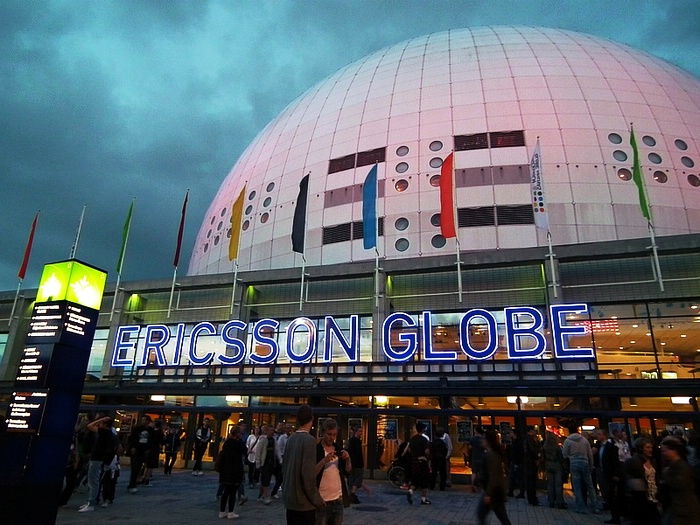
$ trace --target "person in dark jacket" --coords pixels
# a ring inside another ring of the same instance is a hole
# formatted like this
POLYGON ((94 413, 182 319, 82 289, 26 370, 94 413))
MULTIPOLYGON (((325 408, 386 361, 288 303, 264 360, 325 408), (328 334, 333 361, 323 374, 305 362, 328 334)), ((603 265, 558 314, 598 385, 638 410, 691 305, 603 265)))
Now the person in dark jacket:
POLYGON ((508 496, 518 498, 516 499, 525 498, 524 473, 524 441, 519 430, 511 429, 511 444, 507 450, 508 454, 510 471, 508 496), (516 488, 519 491, 517 495, 513 494, 516 488))
POLYGON ((563 498, 563 477, 565 469, 565 461, 562 453, 562 449, 555 434, 547 431, 543 452, 547 477, 547 482, 548 500, 550 508, 566 509, 567 507, 563 498))
POLYGON ((661 455, 667 466, 663 469, 661 488, 661 495, 660 499, 663 505, 663 511, 661 521, 662 525, 692 525, 697 524, 700 517, 700 504, 695 494, 692 471, 683 456, 685 444, 676 436, 668 436, 661 441, 661 455))
POLYGON ((489 512, 493 511, 501 524, 506 525, 511 525, 505 506, 507 486, 507 466, 505 453, 499 442, 497 433, 492 430, 486 430, 484 437, 486 451, 481 476, 484 489, 477 508, 477 517, 480 525, 484 525, 489 512))
POLYGON ((163 445, 164 445, 165 458, 164 467, 164 475, 171 475, 173 467, 176 461, 178 452, 181 446, 182 436, 180 429, 176 425, 171 425, 168 430, 165 436, 163 445))
POLYGON ((247 454, 247 449, 241 438, 241 432, 240 427, 236 425, 231 430, 227 439, 224 443, 217 459, 219 474, 219 483, 223 488, 220 501, 219 518, 224 518, 233 519, 240 517, 234 511, 238 489, 239 485, 244 481, 244 459, 247 454))
POLYGON ((538 471, 540 462, 542 458, 541 449, 541 445, 538 439, 537 429, 533 426, 527 427, 527 434, 525 438, 525 446, 524 461, 527 499, 529 504, 535 506, 539 505, 536 492, 537 488, 538 471))
POLYGON ((130 480, 127 488, 130 493, 135 493, 139 490, 136 488, 138 476, 145 461, 148 452, 151 448, 153 443, 153 429, 149 415, 142 416, 140 424, 133 429, 129 438, 129 446, 131 463, 130 480))
POLYGON ((658 510, 657 489, 659 481, 659 473, 652 458, 653 452, 653 445, 650 439, 643 437, 638 437, 633 444, 635 454, 624 463, 624 470, 627 486, 627 491, 632 525, 659 525, 660 517, 658 510))
POLYGON ((626 485, 623 466, 625 461, 631 457, 629 453, 629 448, 625 438, 625 434, 621 427, 615 427, 612 431, 612 436, 606 443, 603 449, 601 461, 607 494, 605 498, 610 508, 611 518, 604 523, 611 524, 621 524, 621 515, 624 513, 624 497, 626 485))

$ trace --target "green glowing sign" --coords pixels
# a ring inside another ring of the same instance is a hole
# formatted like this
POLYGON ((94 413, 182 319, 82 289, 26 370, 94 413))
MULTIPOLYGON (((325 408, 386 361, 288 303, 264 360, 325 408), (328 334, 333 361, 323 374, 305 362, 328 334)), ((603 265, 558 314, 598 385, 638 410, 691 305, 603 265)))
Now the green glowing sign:
POLYGON ((101 270, 76 260, 70 260, 46 264, 44 267, 37 296, 37 302, 42 302, 66 300, 92 309, 99 310, 106 281, 107 273, 101 270))

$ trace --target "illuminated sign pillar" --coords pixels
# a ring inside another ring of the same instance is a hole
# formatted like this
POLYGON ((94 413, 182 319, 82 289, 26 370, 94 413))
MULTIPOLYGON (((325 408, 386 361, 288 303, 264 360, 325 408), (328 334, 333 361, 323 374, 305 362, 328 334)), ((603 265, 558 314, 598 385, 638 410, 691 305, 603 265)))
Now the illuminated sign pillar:
POLYGON ((0 446, 0 512, 7 523, 54 524, 66 465, 78 412, 86 372, 107 274, 103 271, 75 260, 69 260, 48 264, 44 267, 23 350, 16 373, 14 387, 5 421, 6 431, 0 446))

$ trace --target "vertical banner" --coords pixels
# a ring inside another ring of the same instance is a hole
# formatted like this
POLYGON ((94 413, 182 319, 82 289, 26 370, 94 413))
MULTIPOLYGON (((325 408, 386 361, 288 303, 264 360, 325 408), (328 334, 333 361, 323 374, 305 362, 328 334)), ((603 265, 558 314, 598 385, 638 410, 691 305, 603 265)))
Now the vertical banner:
POLYGON ((377 247, 377 213, 376 209, 377 199, 377 165, 375 164, 366 177, 363 188, 363 246, 365 250, 377 247))
POLYGON ((440 184, 440 206, 441 212, 440 217, 441 229, 441 233, 444 238, 456 238, 455 210, 454 187, 454 154, 452 151, 445 159, 441 167, 440 184))
POLYGON ((305 242, 306 218, 307 201, 308 195, 309 173, 301 179, 299 186, 299 190, 293 218, 292 234, 291 235, 293 252, 304 254, 305 242))
POLYGON ((545 198, 542 174, 542 170, 540 144, 538 139, 536 147, 531 158, 530 165, 531 191, 534 219, 536 227, 545 230, 549 230, 548 211, 545 198))

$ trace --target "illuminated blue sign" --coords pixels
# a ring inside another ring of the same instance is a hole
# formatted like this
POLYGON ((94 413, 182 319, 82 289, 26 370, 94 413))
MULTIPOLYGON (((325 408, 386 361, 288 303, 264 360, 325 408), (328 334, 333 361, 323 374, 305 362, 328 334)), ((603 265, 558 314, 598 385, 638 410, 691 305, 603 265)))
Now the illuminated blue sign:
MULTIPOLYGON (((292 364, 311 363, 317 355, 319 362, 332 363, 334 348, 340 351, 342 361, 352 363, 360 361, 360 317, 352 314, 347 320, 348 327, 344 330, 333 316, 326 316, 321 322, 326 337, 320 338, 317 323, 305 317, 296 318, 275 338, 281 323, 274 319, 264 319, 254 322, 251 333, 251 348, 236 334, 245 334, 248 324, 240 320, 230 320, 218 329, 212 322, 201 322, 193 326, 189 335, 185 335, 186 325, 181 323, 171 327, 161 324, 149 325, 144 328, 138 325, 119 326, 116 333, 111 360, 112 367, 180 365, 183 357, 193 366, 242 364, 247 358, 249 363, 264 365, 276 363, 282 351, 292 364), (222 345, 211 345, 212 336, 222 345), (209 345, 201 342, 209 338, 209 345)), ((509 360, 541 359, 548 347, 545 332, 545 316, 536 307, 506 307, 503 311, 503 320, 500 324, 493 312, 478 307, 463 313, 459 321, 458 340, 448 349, 435 347, 432 313, 424 310, 418 317, 420 323, 411 315, 397 311, 386 317, 381 328, 381 350, 389 361, 402 362, 418 357, 424 361, 447 362, 458 360, 460 351, 471 360, 491 359, 500 348, 505 348, 509 360), (503 342, 499 344, 499 324, 504 334, 503 342), (478 345, 472 340, 478 336, 478 345)), ((596 358, 593 347, 569 347, 569 337, 586 335, 586 326, 566 323, 566 316, 580 316, 589 313, 587 304, 551 305, 549 311, 552 351, 554 358, 596 358)))

